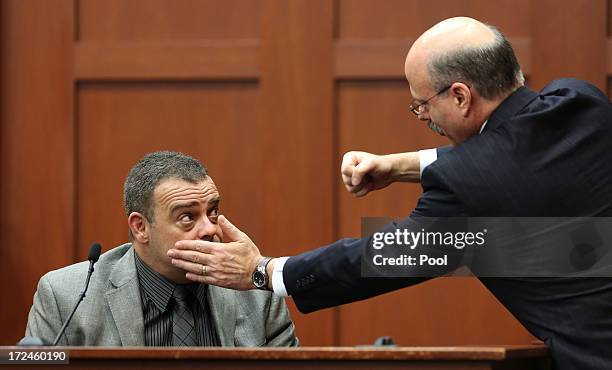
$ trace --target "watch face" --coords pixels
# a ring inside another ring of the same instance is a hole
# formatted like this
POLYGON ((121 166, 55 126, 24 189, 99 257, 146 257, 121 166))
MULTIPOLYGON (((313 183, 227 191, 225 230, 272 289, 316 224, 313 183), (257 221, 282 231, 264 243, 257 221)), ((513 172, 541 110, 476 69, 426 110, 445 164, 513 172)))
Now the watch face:
POLYGON ((259 271, 255 271, 253 274, 252 279, 254 284, 257 288, 261 288, 265 286, 266 284, 266 279, 265 275, 261 272, 259 271))

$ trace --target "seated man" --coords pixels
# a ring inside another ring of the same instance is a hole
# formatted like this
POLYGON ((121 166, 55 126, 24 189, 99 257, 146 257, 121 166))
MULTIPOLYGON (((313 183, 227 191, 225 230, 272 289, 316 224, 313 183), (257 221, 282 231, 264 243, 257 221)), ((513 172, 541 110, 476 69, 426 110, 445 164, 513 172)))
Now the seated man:
MULTIPOLYGON (((296 346, 298 342, 285 302, 268 291, 239 292, 191 282, 186 279, 184 271, 172 265, 166 253, 178 240, 195 239, 210 241, 222 241, 222 231, 217 223, 220 196, 214 183, 203 166, 194 158, 175 152, 155 152, 144 157, 130 171, 124 185, 124 202, 131 242, 117 247, 101 255, 95 267, 87 294, 59 342, 60 345, 111 346, 296 346)), ((46 274, 40 280, 29 315, 26 334, 52 343, 70 312, 85 281, 89 262, 82 262, 46 274)))

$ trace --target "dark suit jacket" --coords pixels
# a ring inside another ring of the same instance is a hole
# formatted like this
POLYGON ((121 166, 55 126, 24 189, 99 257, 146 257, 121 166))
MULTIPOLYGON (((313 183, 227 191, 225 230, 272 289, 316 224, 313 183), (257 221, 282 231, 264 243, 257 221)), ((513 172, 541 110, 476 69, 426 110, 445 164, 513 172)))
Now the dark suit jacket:
MULTIPOLYGON (((438 159, 424 170, 422 176, 423 193, 410 217, 493 216, 612 216, 612 106, 608 98, 593 86, 575 79, 563 79, 551 83, 538 93, 524 87, 517 90, 500 105, 490 117, 484 131, 450 150, 438 150, 438 159)), ((550 347, 555 365, 560 369, 612 369, 612 278, 481 278, 483 282, 523 325, 550 347)), ((301 311, 307 312, 363 299, 421 282, 424 278, 385 278, 367 279, 360 276, 360 261, 364 239, 344 239, 327 246, 289 259, 284 268, 283 276, 286 287, 301 311)))

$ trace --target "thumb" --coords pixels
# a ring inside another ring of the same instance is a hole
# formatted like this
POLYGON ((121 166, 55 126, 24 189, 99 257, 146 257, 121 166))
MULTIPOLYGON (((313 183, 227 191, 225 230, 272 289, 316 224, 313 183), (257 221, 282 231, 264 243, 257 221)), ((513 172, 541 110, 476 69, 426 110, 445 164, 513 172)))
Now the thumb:
POLYGON ((224 237, 228 241, 238 241, 242 239, 244 234, 227 219, 224 215, 220 215, 218 219, 219 225, 221 227, 224 237))

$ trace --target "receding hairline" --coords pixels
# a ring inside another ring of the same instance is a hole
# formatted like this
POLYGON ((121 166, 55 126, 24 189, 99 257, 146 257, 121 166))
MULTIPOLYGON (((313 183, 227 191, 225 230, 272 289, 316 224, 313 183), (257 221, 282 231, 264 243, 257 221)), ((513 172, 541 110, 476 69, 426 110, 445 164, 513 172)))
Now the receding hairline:
POLYGON ((423 60, 428 65, 439 57, 468 50, 474 50, 493 47, 499 42, 498 36, 495 31, 495 28, 481 22, 473 20, 478 24, 477 30, 473 22, 464 27, 457 26, 452 28, 448 28, 443 31, 438 32, 435 36, 427 37, 428 30, 422 36, 426 36, 419 43, 415 42, 415 46, 417 46, 423 54, 423 60))
POLYGON ((478 45, 494 39, 495 36, 492 28, 487 24, 471 18, 463 17, 456 17, 444 20, 436 24, 422 34, 416 41, 424 46, 432 46, 437 47, 446 46, 443 44, 454 44, 458 43, 462 45, 466 45, 466 43, 478 45))

